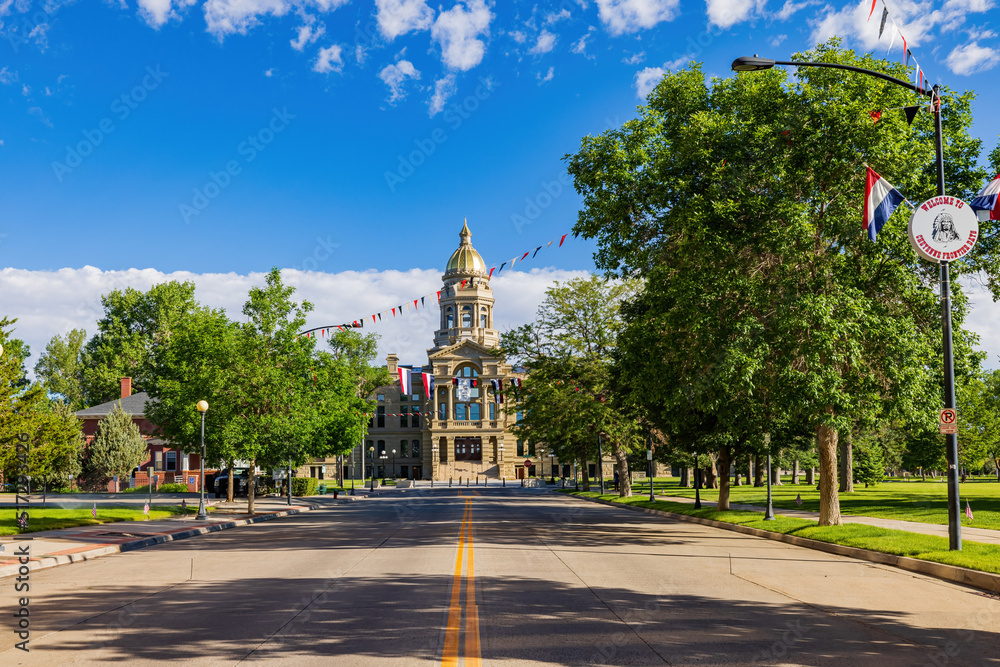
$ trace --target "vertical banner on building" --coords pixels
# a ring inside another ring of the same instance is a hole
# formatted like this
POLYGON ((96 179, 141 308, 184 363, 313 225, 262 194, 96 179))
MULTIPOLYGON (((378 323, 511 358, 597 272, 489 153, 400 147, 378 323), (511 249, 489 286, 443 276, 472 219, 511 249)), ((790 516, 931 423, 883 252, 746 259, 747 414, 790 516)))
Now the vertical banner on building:
POLYGON ((412 394, 411 381, 411 369, 400 367, 398 371, 400 383, 400 391, 401 395, 407 396, 412 394))
POLYGON ((456 395, 458 402, 468 402, 471 398, 471 384, 469 379, 462 378, 458 382, 456 395))
POLYGON ((429 373, 422 373, 422 378, 425 391, 425 396, 428 398, 433 398, 434 384, 434 380, 433 376, 429 373))

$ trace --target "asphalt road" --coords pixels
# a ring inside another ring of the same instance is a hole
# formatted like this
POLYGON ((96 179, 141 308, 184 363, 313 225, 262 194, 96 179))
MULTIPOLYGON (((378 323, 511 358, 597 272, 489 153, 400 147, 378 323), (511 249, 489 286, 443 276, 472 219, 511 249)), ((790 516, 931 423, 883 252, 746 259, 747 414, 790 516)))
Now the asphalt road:
POLYGON ((693 524, 671 522, 636 512, 587 503, 546 492, 473 488, 407 491, 351 503, 331 504, 313 512, 30 574, 30 653, 15 649, 18 602, 14 579, 0 579, 1 665, 71 665, 113 662, 205 664, 372 665, 444 664, 579 665, 1000 665, 1000 600, 976 591, 886 567, 693 524))

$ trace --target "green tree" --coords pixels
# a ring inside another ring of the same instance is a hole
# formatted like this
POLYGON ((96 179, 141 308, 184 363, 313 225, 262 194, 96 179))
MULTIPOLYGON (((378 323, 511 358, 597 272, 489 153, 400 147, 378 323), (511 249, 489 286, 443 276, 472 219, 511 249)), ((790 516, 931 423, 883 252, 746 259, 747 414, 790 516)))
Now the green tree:
POLYGON ((81 329, 73 329, 63 336, 57 335, 50 340, 34 369, 36 375, 44 384, 49 392, 60 395, 73 411, 86 407, 83 386, 84 367, 83 360, 83 347, 86 341, 86 332, 81 329))
POLYGON ((115 290, 101 298, 105 313, 98 323, 98 331, 85 345, 83 355, 83 386, 86 403, 93 406, 120 397, 119 380, 123 377, 132 377, 133 392, 147 391, 153 383, 153 347, 159 341, 168 339, 196 306, 194 298, 194 284, 190 282, 181 283, 172 281, 153 286, 149 291, 143 292, 130 288, 115 290))
POLYGON ((501 335, 501 349, 513 363, 527 366, 530 372, 520 392, 507 392, 504 398, 517 397, 522 418, 512 429, 521 439, 551 448, 561 460, 574 459, 586 470, 586 462, 596 456, 599 440, 610 447, 621 481, 619 493, 624 496, 631 495, 627 472, 627 453, 643 444, 643 436, 635 414, 628 411, 628 406, 614 401, 611 384, 611 362, 621 321, 619 311, 620 303, 637 289, 635 281, 608 281, 592 276, 554 285, 549 288, 533 322, 501 335))
POLYGON ((28 383, 25 378, 25 362, 29 353, 28 348, 20 341, 11 337, 10 330, 16 321, 2 317, 0 321, 0 392, 0 469, 5 479, 15 479, 21 471, 16 456, 16 440, 19 433, 27 433, 29 438, 28 474, 37 482, 53 482, 65 480, 68 475, 78 475, 82 437, 79 421, 64 404, 48 400, 45 387, 40 383, 28 383))
POLYGON ((106 480, 116 475, 122 480, 130 476, 133 469, 140 465, 147 455, 146 444, 138 427, 132 419, 132 415, 124 411, 119 402, 114 409, 99 425, 94 439, 87 448, 87 465, 97 476, 106 480))
MULTIPOLYGON (((782 69, 710 80, 695 66, 666 76, 633 121, 596 137, 585 137, 579 152, 566 158, 584 203, 575 231, 599 240, 598 265, 613 275, 643 275, 650 298, 633 321, 666 340, 648 354, 649 358, 670 347, 669 367, 651 365, 668 384, 665 410, 677 415, 691 409, 715 416, 735 441, 761 441, 746 429, 816 430, 821 472, 820 524, 840 524, 837 488, 838 433, 894 417, 928 421, 940 399, 940 319, 933 267, 918 260, 906 240, 904 215, 893 216, 874 244, 860 230, 865 162, 872 165, 915 201, 935 194, 933 125, 928 114, 909 127, 901 115, 872 124, 868 110, 906 105, 913 98, 900 88, 874 78, 818 68, 801 68, 793 79, 782 69)), ((945 91, 944 120, 949 193, 967 198, 980 183, 984 172, 976 166, 980 144, 968 136, 970 96, 945 91)), ((846 51, 834 40, 794 59, 850 64, 908 78, 903 66, 846 51)), ((962 354, 964 305, 955 280, 956 363, 967 370, 976 358, 962 354)), ((976 261, 953 264, 957 273, 976 261)))

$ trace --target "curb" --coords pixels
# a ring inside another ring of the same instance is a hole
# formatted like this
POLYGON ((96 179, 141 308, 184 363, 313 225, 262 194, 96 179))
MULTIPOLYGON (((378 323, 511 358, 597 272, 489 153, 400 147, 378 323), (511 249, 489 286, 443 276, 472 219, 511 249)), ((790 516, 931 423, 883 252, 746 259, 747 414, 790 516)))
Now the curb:
POLYGON ((695 523, 772 540, 856 559, 890 566, 944 580, 1000 594, 1000 575, 936 562, 922 560, 826 542, 709 519, 619 503, 593 498, 584 498, 567 494, 563 494, 575 499, 654 515, 691 523, 695 523))
MULTIPOLYGON (((108 555, 127 552, 167 542, 181 540, 200 535, 284 517, 313 510, 315 506, 307 506, 296 509, 280 511, 203 527, 162 534, 116 545, 108 545, 77 553, 53 555, 30 561, 27 565, 30 572, 84 561, 108 555)), ((0 567, 0 579, 17 575, 21 566, 16 564, 0 567)))

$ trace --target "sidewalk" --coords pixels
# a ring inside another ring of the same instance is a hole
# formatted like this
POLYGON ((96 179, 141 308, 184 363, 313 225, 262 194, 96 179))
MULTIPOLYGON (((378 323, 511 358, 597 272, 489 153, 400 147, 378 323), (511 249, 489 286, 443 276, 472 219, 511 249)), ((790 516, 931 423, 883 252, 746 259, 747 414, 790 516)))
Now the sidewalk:
POLYGON ((273 519, 311 510, 317 506, 298 499, 296 505, 289 506, 284 499, 266 498, 256 500, 256 514, 246 514, 246 502, 214 503, 215 511, 209 514, 209 519, 200 521, 191 516, 145 521, 117 522, 29 533, 17 536, 3 536, 0 540, 3 550, 0 554, 0 578, 17 575, 20 565, 17 554, 19 549, 29 544, 30 556, 28 566, 30 570, 43 569, 141 548, 152 545, 273 519))
MULTIPOLYGON (((935 524, 841 514, 843 523, 855 523, 930 535, 935 535, 948 539, 948 525, 935 524)), ((977 542, 991 544, 1000 544, 1000 531, 994 530, 962 526, 961 533, 962 539, 977 542)), ((814 520, 818 520, 820 513, 800 510, 782 509, 775 508, 775 515, 814 520)), ((765 512, 766 508, 758 506, 731 503, 730 508, 734 510, 741 510, 759 512, 765 512)), ((657 499, 674 502, 694 504, 694 499, 679 497, 656 495, 657 499)), ((702 505, 714 507, 717 503, 713 501, 702 500, 702 505)))

